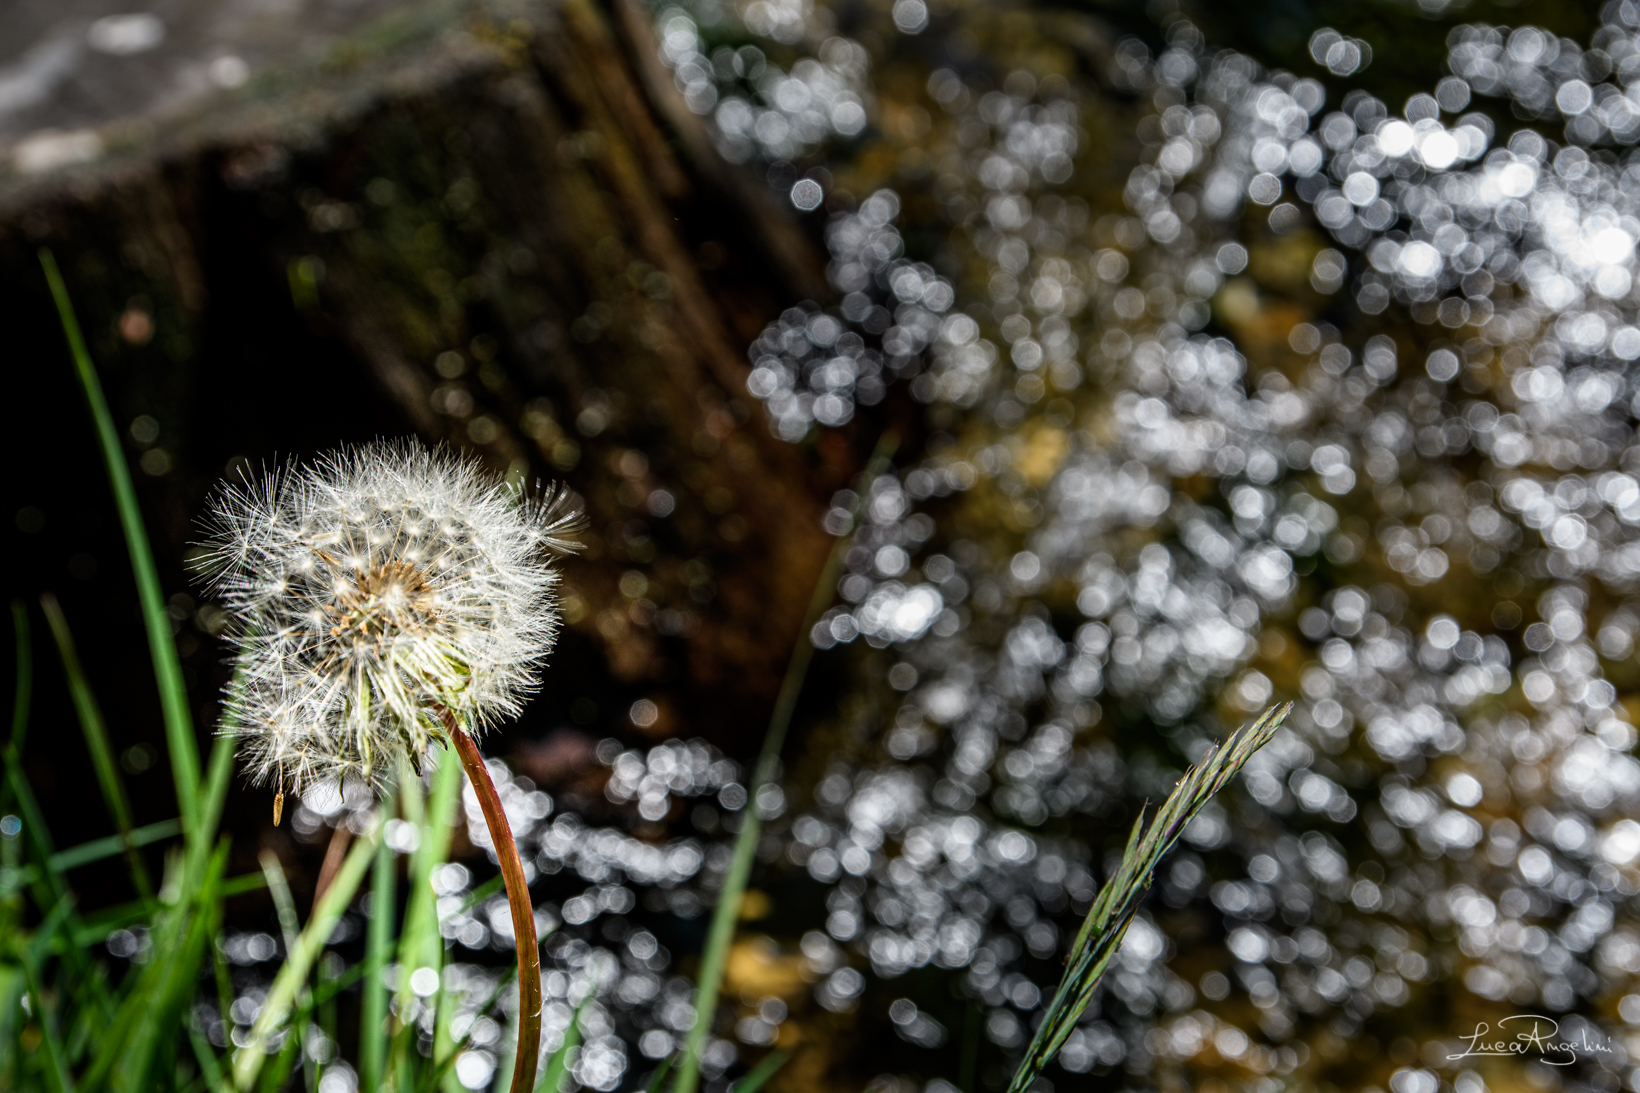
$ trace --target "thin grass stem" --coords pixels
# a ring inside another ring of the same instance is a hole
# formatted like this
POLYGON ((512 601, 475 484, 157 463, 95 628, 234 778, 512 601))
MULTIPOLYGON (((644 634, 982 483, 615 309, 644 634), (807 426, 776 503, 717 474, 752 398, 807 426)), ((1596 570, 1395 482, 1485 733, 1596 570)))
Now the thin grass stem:
POLYGON ((199 1063, 204 1087, 216 1093, 226 1093, 230 1089, 221 1070, 220 1063, 203 1034, 190 1023, 188 1030, 191 1045, 196 1059, 199 1063))
POLYGON ((39 258, 57 310, 75 368, 93 420, 128 549, 148 639, 163 714, 179 808, 189 840, 211 841, 196 822, 200 775, 198 754, 186 691, 166 603, 122 445, 98 377, 89 354, 64 283, 50 249, 41 248, 39 258))
POLYGON ((662 1061, 654 1073, 647 1088, 647 1093, 659 1093, 670 1070, 674 1061, 671 1056, 662 1061))
POLYGON ((776 1049, 768 1054, 740 1079, 733 1083, 729 1088, 729 1093, 756 1093, 784 1066, 790 1055, 784 1050, 776 1049))
MULTIPOLYGON (((10 734, 3 753, 7 776, 0 779, 0 815, 9 812, 14 794, 11 772, 14 757, 18 756, 26 736, 32 696, 32 645, 27 610, 19 600, 11 604, 14 630, 15 673, 13 710, 10 734)), ((7 871, 8 882, 0 891, 0 903, 10 915, 20 915, 23 902, 22 889, 28 883, 19 867, 22 847, 20 839, 0 838, 0 867, 7 871)), ((11 927, 14 921, 9 918, 0 926, 11 927)))
MULTIPOLYGON (((460 1038, 452 1038, 448 1051, 438 1058, 436 1065, 425 1075, 421 1089, 425 1091, 442 1085, 447 1088, 453 1080, 457 1090, 464 1089, 454 1071, 454 1065, 458 1056, 471 1042, 477 1027, 476 1020, 460 1038)), ((484 1002, 473 1011, 475 1016, 489 1013, 512 983, 516 968, 503 975, 484 1002)), ((494 1073, 491 1089, 499 1089, 502 1083, 499 1079, 500 1067, 494 1073)))
POLYGON ((539 1083, 532 1093, 561 1093, 571 1054, 579 1046, 582 1034, 581 1021, 587 1008, 597 998, 598 986, 597 979, 589 974, 587 981, 587 994, 577 1006, 565 1032, 564 1039, 558 1049, 549 1058, 539 1083))
POLYGON ((1090 909, 1067 958, 1067 969, 1008 1088, 1008 1093, 1024 1093, 1067 1040, 1092 998, 1112 957, 1116 954, 1157 865, 1202 807, 1226 785, 1281 726, 1292 706, 1288 703, 1268 709, 1260 718, 1231 736, 1224 745, 1186 772, 1148 825, 1143 814, 1135 824, 1125 852, 1113 876, 1104 885, 1090 909))
POLYGON ((69 1072, 66 1057, 52 1017, 52 1011, 46 1006, 46 997, 33 961, 24 960, 23 969, 28 993, 40 1025, 40 1050, 44 1057, 41 1061, 51 1088, 60 1093, 74 1093, 75 1085, 69 1072))
MULTIPOLYGON (((27 609, 21 601, 12 601, 12 614, 14 626, 15 660, 14 700, 8 746, 21 751, 25 741, 32 701, 32 645, 27 609)), ((7 803, 6 790, 0 788, 0 807, 7 803)))
POLYGON ((144 863, 133 842, 134 826, 128 795, 117 769, 102 712, 84 672, 68 622, 55 596, 48 594, 41 596, 41 605, 57 645, 71 697, 101 791, 110 816, 119 832, 135 889, 142 898, 152 898, 153 888, 144 863))
POLYGON ((127 834, 103 837, 56 852, 51 859, 52 868, 63 871, 81 867, 117 855, 128 848, 138 848, 178 835, 181 831, 181 821, 174 818, 132 829, 127 834))
MULTIPOLYGON (((709 930, 697 981, 696 1014, 679 1067, 673 1093, 695 1093, 703 1049, 714 1018, 720 987, 761 828, 757 799, 760 790, 775 779, 781 749, 814 652, 810 634, 821 616, 831 604, 843 558, 853 536, 839 536, 820 575, 779 692, 748 791, 748 800, 709 930)), ((860 506, 869 497, 872 484, 886 469, 899 440, 894 433, 884 434, 860 481, 860 506)))
MULTIPOLYGON (((218 827, 233 769, 233 761, 238 741, 238 723, 232 711, 225 711, 213 745, 207 768, 207 775, 199 809, 200 830, 213 839, 218 827)), ((210 839, 200 839, 198 845, 205 846, 210 839)))
POLYGON ((422 1005, 436 1005, 441 988, 426 1003, 413 989, 416 973, 425 968, 441 976, 445 945, 439 932, 435 893, 431 881, 433 871, 446 861, 459 795, 461 768, 459 758, 450 749, 439 755, 430 794, 424 795, 422 782, 410 774, 407 762, 401 768, 401 803, 407 818, 418 823, 419 843, 412 859, 407 882, 408 900, 400 936, 398 962, 402 970, 397 994, 399 1023, 391 1043, 389 1070, 385 1084, 400 1090, 410 1090, 411 1069, 417 1056, 414 1041, 417 1034, 413 1017, 422 1005))
POLYGON ((386 1024, 388 991, 384 976, 391 950, 396 922, 395 866, 393 849, 383 840, 376 848, 372 871, 371 906, 367 930, 364 985, 362 989, 360 1031, 360 1089, 379 1090, 386 1059, 388 1036, 386 1024))
POLYGON ((277 918, 281 929, 281 938, 288 954, 295 949, 300 930, 294 899, 280 860, 271 850, 264 850, 259 856, 259 862, 274 904, 277 918))
POLYGON ((140 1017, 135 1034, 120 1056, 114 1087, 125 1093, 149 1093, 159 1082, 151 1072, 175 1051, 175 1035, 188 1006, 197 996, 200 968, 210 943, 213 907, 218 903, 220 886, 227 859, 227 842, 220 842, 209 858, 204 874, 188 885, 172 917, 175 924, 166 931, 171 938, 155 941, 152 960, 158 971, 151 991, 140 1006, 140 1017))
MULTIPOLYGON (((21 821, 7 821, 5 831, 0 833, 0 937, 10 936, 20 928, 24 911, 24 889, 29 880, 22 865, 22 844, 11 824, 21 821)), ((10 1041, 8 1025, 16 1019, 3 1014, 15 1014, 22 986, 16 972, 0 971, 0 1015, 0 1045, 10 1041)), ((9 1057, 0 1052, 0 1082, 16 1083, 15 1068, 18 1062, 14 1051, 9 1057)), ((10 780, 0 776, 0 817, 9 814, 10 780)), ((27 685, 19 681, 18 691, 27 685)))
POLYGON ((39 908, 65 907, 63 959, 74 979, 95 1001, 100 1012, 106 1015, 113 1012, 115 1004, 82 948, 73 940, 83 932, 83 925, 74 910, 69 887, 63 872, 55 863, 54 845, 42 811, 23 773, 20 756, 14 742, 7 745, 4 756, 6 781, 22 821, 23 833, 38 863, 30 884, 39 908))
MULTIPOLYGON (((219 898, 212 909, 212 914, 208 932, 213 941, 209 949, 212 962, 213 982, 217 992, 218 1015, 225 1030, 234 1028, 231 1009, 235 996, 231 975, 223 947, 214 942, 221 937, 224 915, 224 900, 219 898)), ((213 1089, 223 1089, 228 1085, 219 1075, 211 1083, 213 1089)))
POLYGON ((275 1032, 283 1027, 316 959, 328 942, 339 918, 351 900, 372 860, 382 835, 383 824, 379 817, 367 835, 357 840, 331 886, 316 908, 310 920, 291 946, 253 1025, 248 1044, 236 1053, 233 1064, 234 1086, 242 1092, 251 1089, 267 1056, 266 1046, 275 1032))

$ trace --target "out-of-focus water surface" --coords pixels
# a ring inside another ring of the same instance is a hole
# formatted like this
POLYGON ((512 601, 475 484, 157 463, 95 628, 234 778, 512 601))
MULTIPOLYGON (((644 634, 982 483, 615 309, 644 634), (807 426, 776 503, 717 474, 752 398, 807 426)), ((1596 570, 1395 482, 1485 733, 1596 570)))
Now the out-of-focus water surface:
MULTIPOLYGON (((1322 28, 1286 71, 1219 44, 1182 14, 1153 11, 1149 43, 1087 13, 901 1, 877 6, 707 1, 654 8, 654 41, 679 93, 727 156, 824 221, 836 307, 796 301, 752 346, 749 386, 782 439, 805 444, 826 428, 875 429, 886 394, 902 386, 918 404, 927 443, 870 488, 834 606, 810 635, 841 693, 789 751, 785 783, 748 802, 744 769, 702 743, 599 747, 620 822, 582 819, 521 778, 505 794, 524 855, 544 875, 549 1049, 590 992, 573 1079, 591 1090, 641 1089, 693 1021, 689 952, 698 946, 739 812, 756 806, 769 821, 706 1070, 719 1087, 775 1043, 796 1052, 773 1088, 948 1092, 1001 1087, 1058 977, 1064 950, 1142 803, 1161 799, 1188 761, 1273 699, 1298 700, 1286 728, 1169 858, 1095 1005, 1047 1075, 1053 1087, 1415 1093, 1637 1088, 1627 1051, 1640 1024, 1640 769, 1633 752, 1640 598, 1640 444, 1636 444, 1640 189, 1640 5, 1608 3, 1577 41, 1534 27, 1434 22, 1416 94, 1374 97, 1386 46, 1322 28), (674 816, 663 837, 633 830, 674 816)), ((503 896, 464 911, 466 868, 441 872, 445 935, 471 951, 512 944, 503 896)), ((491 1018, 467 1016, 458 1080, 485 1089, 510 1035, 491 1018)), ((479 1005, 494 973, 458 962, 445 973, 479 1005)), ((295 817, 311 827, 343 807, 321 791, 295 817)), ((857 498, 838 495, 827 528, 847 533, 857 498)), ((488 841, 475 800, 467 800, 469 838, 488 841)))

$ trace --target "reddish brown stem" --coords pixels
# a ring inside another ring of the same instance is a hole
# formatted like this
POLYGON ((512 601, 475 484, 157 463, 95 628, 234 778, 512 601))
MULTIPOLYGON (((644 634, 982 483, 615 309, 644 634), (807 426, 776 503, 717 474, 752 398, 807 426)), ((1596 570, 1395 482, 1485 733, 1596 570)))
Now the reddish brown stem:
POLYGON ((494 784, 475 742, 467 732, 455 725, 453 717, 446 711, 443 719, 478 799, 490 832, 506 889, 514 928, 519 974, 519 1030, 517 1052, 510 1093, 533 1093, 538 1062, 542 1000, 539 949, 533 909, 516 843, 494 784))
POLYGON ((333 831, 314 891, 313 904, 315 909, 330 886, 343 863, 351 836, 351 832, 345 824, 339 824, 333 831))

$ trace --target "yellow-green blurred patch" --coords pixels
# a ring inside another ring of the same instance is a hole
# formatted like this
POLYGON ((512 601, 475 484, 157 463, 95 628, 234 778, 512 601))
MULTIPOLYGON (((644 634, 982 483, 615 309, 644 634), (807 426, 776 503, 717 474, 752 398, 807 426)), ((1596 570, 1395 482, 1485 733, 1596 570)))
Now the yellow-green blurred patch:
POLYGON ((1017 457, 1017 466, 1020 472, 1033 487, 1041 487, 1049 480, 1070 452, 1070 437, 1064 430, 1046 425, 1041 425, 1031 430, 1023 439, 1022 449, 1017 457))
POLYGON ((1312 232, 1305 230, 1297 230, 1254 243, 1250 248, 1249 271, 1260 284, 1290 292, 1302 293, 1308 289, 1311 270, 1315 257, 1323 247, 1321 240, 1312 232))
POLYGON ((784 954, 774 941, 765 935, 754 935, 737 940, 730 949, 726 961, 724 984, 727 991, 752 999, 771 997, 793 998, 807 989, 808 984, 803 975, 804 958, 799 954, 784 954))

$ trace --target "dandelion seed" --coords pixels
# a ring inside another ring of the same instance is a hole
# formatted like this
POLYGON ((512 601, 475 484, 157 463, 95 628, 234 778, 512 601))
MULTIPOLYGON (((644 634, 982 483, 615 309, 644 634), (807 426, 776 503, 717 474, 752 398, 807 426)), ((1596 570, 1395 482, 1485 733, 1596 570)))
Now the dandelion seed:
POLYGON ((422 756, 457 727, 475 733, 515 714, 538 684, 540 666, 558 634, 555 556, 571 551, 580 516, 562 491, 531 498, 511 491, 468 458, 409 442, 379 442, 331 454, 312 465, 224 487, 211 505, 204 571, 233 621, 229 632, 240 668, 226 704, 237 719, 252 779, 298 790, 328 778, 380 788, 404 758, 419 773, 422 756))

